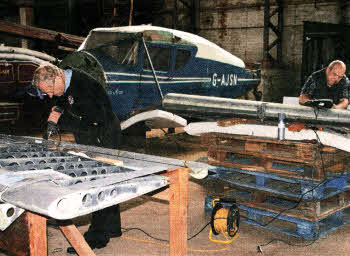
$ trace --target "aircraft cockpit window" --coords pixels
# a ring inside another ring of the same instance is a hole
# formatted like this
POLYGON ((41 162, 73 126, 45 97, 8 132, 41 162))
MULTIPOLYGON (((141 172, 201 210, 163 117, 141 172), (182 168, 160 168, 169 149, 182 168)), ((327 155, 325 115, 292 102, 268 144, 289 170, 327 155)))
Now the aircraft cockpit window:
POLYGON ((191 52, 187 50, 182 49, 178 49, 177 48, 176 53, 175 70, 177 70, 181 68, 187 63, 191 56, 191 52))
MULTIPOLYGON (((170 62, 170 56, 171 52, 170 48, 159 47, 153 46, 147 46, 148 51, 154 68, 157 71, 169 72, 170 62)), ((148 59, 146 52, 144 53, 143 62, 143 69, 150 70, 151 70, 151 66, 148 59)))
POLYGON ((138 55, 138 47, 139 43, 138 42, 134 42, 130 49, 128 49, 128 50, 123 58, 122 62, 120 63, 127 65, 135 66, 137 65, 138 55))
POLYGON ((122 64, 130 66, 136 66, 138 61, 138 49, 139 45, 138 41, 135 41, 123 40, 118 42, 118 44, 108 44, 103 46, 96 49, 94 50, 99 51, 104 55, 106 55, 113 58, 118 64, 122 64))

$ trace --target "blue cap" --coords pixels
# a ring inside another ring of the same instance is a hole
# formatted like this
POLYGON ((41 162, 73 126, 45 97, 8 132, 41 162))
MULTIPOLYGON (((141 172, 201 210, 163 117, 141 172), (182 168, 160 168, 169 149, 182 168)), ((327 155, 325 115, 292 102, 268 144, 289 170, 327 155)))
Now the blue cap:
POLYGON ((27 86, 27 90, 26 90, 29 95, 35 97, 40 97, 38 98, 43 99, 46 94, 44 93, 36 87, 34 86, 32 82, 27 86))

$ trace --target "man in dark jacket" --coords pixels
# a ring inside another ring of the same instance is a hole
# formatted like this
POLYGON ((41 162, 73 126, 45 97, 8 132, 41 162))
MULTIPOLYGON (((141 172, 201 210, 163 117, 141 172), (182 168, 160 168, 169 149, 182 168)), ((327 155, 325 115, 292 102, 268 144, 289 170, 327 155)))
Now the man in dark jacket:
MULTIPOLYGON (((45 139, 58 132, 57 124, 63 114, 69 119, 69 125, 73 133, 77 143, 115 149, 119 147, 121 143, 121 129, 119 120, 113 112, 109 98, 103 86, 93 78, 84 72, 74 69, 67 69, 63 70, 49 63, 39 66, 34 73, 33 80, 33 85, 37 95, 42 98, 45 93, 50 98, 56 98, 56 101, 49 116, 47 129, 43 136, 45 139)), ((116 237, 121 236, 120 210, 119 205, 117 205, 92 213, 92 220, 89 229, 83 236, 92 249, 105 247, 111 237, 116 237)))
POLYGON ((318 99, 330 99, 334 102, 332 108, 337 109, 346 109, 349 104, 349 97, 350 83, 349 79, 345 76, 346 66, 343 62, 339 60, 335 60, 330 63, 327 68, 317 71, 310 75, 303 87, 300 94, 299 99, 299 103, 302 105, 307 105, 311 100, 318 99))

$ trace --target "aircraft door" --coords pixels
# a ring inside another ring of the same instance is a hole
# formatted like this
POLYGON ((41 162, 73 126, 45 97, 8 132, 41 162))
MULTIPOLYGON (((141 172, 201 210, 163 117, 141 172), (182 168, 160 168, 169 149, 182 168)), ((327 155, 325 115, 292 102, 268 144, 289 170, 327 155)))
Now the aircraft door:
POLYGON ((138 90, 140 81, 139 48, 139 41, 132 41, 124 40, 115 44, 110 44, 93 51, 94 55, 98 57, 104 69, 106 77, 107 91, 111 101, 113 112, 122 120, 128 118, 134 111, 138 96, 138 90))
POLYGON ((158 45, 146 43, 147 48, 153 67, 155 73, 157 78, 155 79, 153 73, 151 64, 148 58, 147 53, 145 48, 143 48, 142 69, 139 93, 139 105, 140 109, 144 109, 160 104, 162 99, 161 95, 165 95, 167 90, 166 87, 170 80, 169 76, 171 68, 171 51, 171 47, 164 45, 158 45), (156 81, 156 79, 158 81, 158 85, 156 81))

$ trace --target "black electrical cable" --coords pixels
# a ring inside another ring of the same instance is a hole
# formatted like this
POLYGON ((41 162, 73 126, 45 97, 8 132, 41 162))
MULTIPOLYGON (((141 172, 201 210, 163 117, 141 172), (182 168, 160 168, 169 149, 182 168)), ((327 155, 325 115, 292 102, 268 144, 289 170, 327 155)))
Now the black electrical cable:
POLYGON ((329 182, 330 181, 325 179, 316 186, 302 194, 298 201, 292 207, 286 208, 280 211, 277 215, 273 216, 273 218, 267 222, 265 223, 261 223, 253 219, 248 218, 248 217, 242 216, 240 217, 246 219, 260 225, 260 226, 265 227, 272 223, 274 221, 285 212, 293 209, 297 208, 304 198, 305 195, 313 191, 320 186, 329 182))
MULTIPOLYGON (((191 236, 191 237, 187 239, 188 241, 199 235, 209 224, 210 226, 211 221, 209 221, 206 225, 195 234, 191 236)), ((218 219, 217 217, 216 219, 218 219)))
POLYGON ((152 238, 152 239, 164 242, 169 242, 169 240, 168 240, 157 238, 151 235, 143 230, 139 228, 135 228, 133 227, 131 228, 121 228, 124 233, 125 231, 125 233, 130 231, 133 230, 137 230, 142 232, 146 235, 152 238))
POLYGON ((313 109, 315 116, 315 120, 317 120, 319 111, 320 111, 320 109, 314 106, 313 109))
MULTIPOLYGON (((142 232, 146 235, 155 240, 161 241, 164 242, 169 242, 169 240, 168 240, 157 238, 151 235, 143 230, 139 228, 135 228, 133 227, 131 228, 122 228, 123 232, 128 232, 132 230, 137 230, 142 232)), ((196 233, 187 239, 188 241, 194 238, 200 234, 209 224, 210 226, 211 221, 210 221, 205 225, 196 233)), ((220 219, 226 219, 224 218, 215 218, 215 220, 220 219)))
POLYGON ((286 240, 281 239, 277 239, 275 238, 264 244, 259 245, 257 248, 258 248, 258 252, 261 252, 262 254, 262 247, 268 246, 268 245, 273 243, 274 242, 282 242, 290 246, 302 247, 306 247, 310 246, 315 243, 318 239, 318 238, 312 240, 307 244, 298 244, 292 243, 286 240))
MULTIPOLYGON (((302 201, 304 196, 314 190, 320 186, 324 184, 326 184, 331 181, 327 179, 324 167, 324 162, 323 157, 321 152, 318 152, 321 160, 321 165, 324 178, 318 185, 314 187, 310 190, 304 193, 294 207, 287 209, 285 209, 278 214, 278 215, 274 216, 274 218, 265 225, 261 226, 266 226, 276 219, 280 215, 287 210, 290 210, 295 208, 299 206, 299 205, 302 201)), ((306 247, 311 245, 315 243, 319 238, 319 234, 320 230, 319 229, 314 239, 308 244, 300 245, 302 244, 294 244, 284 240, 280 239, 273 239, 266 243, 258 246, 258 252, 262 252, 262 247, 266 246, 276 241, 279 241, 284 243, 290 246, 306 247)), ((314 132, 316 136, 318 149, 320 150, 321 146, 323 146, 323 145, 316 130, 313 129, 314 132)), ((316 107, 313 107, 316 119, 317 121, 318 112, 316 107)), ((253 221, 260 225, 261 225, 254 220, 248 219, 251 221, 253 221)))

